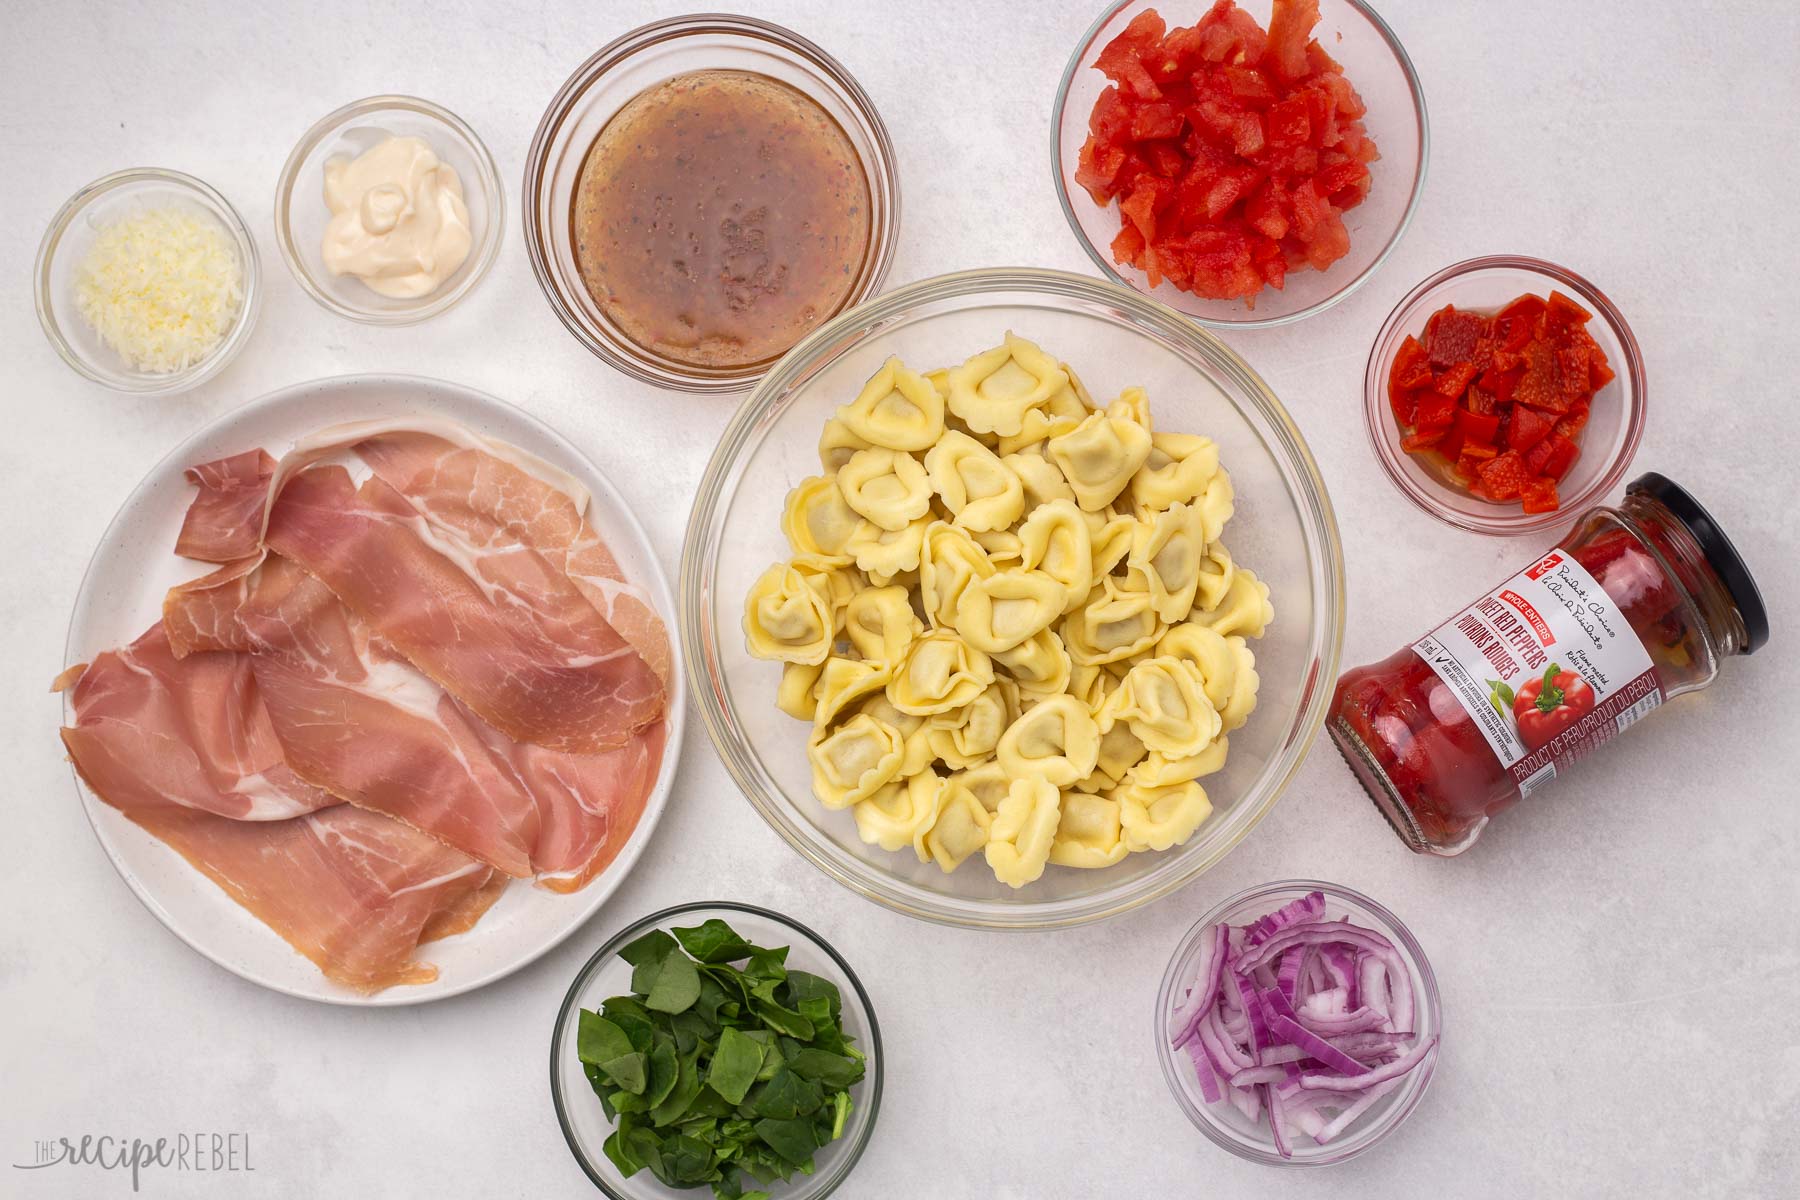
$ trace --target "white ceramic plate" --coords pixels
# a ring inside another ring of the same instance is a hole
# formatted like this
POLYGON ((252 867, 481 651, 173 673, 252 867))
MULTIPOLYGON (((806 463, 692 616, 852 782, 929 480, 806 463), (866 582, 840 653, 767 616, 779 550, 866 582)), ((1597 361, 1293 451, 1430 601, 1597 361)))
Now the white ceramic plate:
POLYGON ((668 737, 658 777, 639 823, 615 861, 581 892, 561 896, 521 881, 513 885, 470 932, 423 947, 419 956, 438 965, 440 978, 427 985, 397 986, 369 997, 337 985, 165 845, 137 827, 76 780, 82 804, 102 846, 127 884, 158 920, 199 953, 247 980, 298 997, 338 1004, 396 1006, 442 999, 481 987, 531 962, 566 938, 607 900, 638 859, 665 807, 683 741, 685 681, 669 588, 643 530, 625 500, 577 448, 531 415, 490 395, 447 382, 407 376, 365 375, 324 379, 282 388, 243 405, 193 435, 155 466, 129 497, 106 531, 87 569, 71 620, 65 659, 72 664, 133 640, 157 618, 166 588, 207 568, 173 555, 174 540, 194 489, 182 478, 186 467, 260 445, 278 457, 295 439, 317 429, 346 421, 423 414, 448 418, 537 455, 579 479, 593 494, 589 517, 631 578, 646 587, 670 631, 673 654, 668 737))

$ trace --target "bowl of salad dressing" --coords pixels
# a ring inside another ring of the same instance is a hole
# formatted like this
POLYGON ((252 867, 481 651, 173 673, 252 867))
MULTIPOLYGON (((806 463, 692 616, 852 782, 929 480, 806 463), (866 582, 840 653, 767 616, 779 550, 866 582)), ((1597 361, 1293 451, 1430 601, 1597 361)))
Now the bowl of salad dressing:
POLYGON ((614 367, 645 382, 681 390, 730 392, 750 387, 789 348, 835 315, 878 291, 891 260, 898 220, 898 186, 886 130, 863 89, 823 50, 788 30, 746 17, 694 16, 659 22, 627 34, 587 60, 552 100, 530 149, 524 186, 527 242, 535 273, 553 309, 578 340, 614 367))

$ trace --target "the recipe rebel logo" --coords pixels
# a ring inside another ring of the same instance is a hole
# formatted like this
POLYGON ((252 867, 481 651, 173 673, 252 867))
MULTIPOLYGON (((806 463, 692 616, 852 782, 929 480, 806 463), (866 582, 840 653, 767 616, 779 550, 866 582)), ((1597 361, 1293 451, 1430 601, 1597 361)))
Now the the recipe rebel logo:
POLYGON ((89 1169, 129 1178, 132 1192, 139 1191, 146 1178, 157 1170, 194 1174, 238 1174, 255 1172, 248 1132, 180 1132, 173 1136, 145 1137, 84 1134, 78 1140, 65 1137, 35 1140, 28 1161, 11 1163, 16 1171, 35 1171, 56 1168, 89 1169))

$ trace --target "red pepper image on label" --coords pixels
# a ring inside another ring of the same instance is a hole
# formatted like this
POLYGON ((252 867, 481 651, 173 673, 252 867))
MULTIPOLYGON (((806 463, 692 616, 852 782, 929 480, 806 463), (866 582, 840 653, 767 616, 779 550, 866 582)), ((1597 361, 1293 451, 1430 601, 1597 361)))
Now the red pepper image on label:
POLYGON ((1512 704, 1514 719, 1520 739, 1529 751, 1546 745, 1560 733, 1574 725, 1595 708, 1596 698, 1591 686, 1577 674, 1552 663, 1541 677, 1530 679, 1519 688, 1512 704))

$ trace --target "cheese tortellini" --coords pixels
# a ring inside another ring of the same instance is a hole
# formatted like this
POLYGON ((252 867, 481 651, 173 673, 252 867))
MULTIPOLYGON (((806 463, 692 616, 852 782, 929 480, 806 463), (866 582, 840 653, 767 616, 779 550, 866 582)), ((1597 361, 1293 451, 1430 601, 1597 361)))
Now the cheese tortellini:
POLYGON ((751 655, 781 663, 776 706, 812 727, 806 744, 815 795, 828 810, 848 809, 862 841, 950 872, 979 855, 1000 884, 1022 889, 1050 868, 1099 869, 1185 843, 1208 818, 1212 805, 1199 781, 1226 768, 1228 736, 1252 717, 1260 684, 1251 644, 1275 617, 1266 583, 1232 557, 1222 538, 1236 499, 1217 444, 1201 434, 1154 430, 1148 393, 1134 386, 1098 405, 1066 363, 1010 332, 1001 344, 948 368, 920 372, 892 357, 828 420, 817 444, 822 473, 801 480, 788 495, 780 521, 793 557, 764 571, 745 598, 744 632, 751 655))

